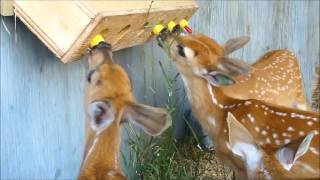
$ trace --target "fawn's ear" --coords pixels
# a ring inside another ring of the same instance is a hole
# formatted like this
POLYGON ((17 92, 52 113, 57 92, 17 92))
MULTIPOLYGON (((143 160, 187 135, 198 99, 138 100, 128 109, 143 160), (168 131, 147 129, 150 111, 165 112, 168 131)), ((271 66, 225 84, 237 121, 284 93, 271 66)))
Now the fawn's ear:
POLYGON ((250 38, 249 36, 243 36, 241 37, 229 39, 223 46, 224 50, 224 55, 227 55, 239 49, 249 42, 250 38))
POLYGON ((249 170, 253 170, 257 168, 262 158, 262 153, 259 148, 256 144, 253 137, 252 136, 248 130, 235 118, 232 113, 228 112, 227 122, 229 130, 229 149, 236 155, 240 156, 245 163, 247 167, 249 170))
POLYGON ((283 167, 285 169, 289 171, 292 167, 298 158, 304 155, 308 150, 311 142, 314 136, 314 133, 312 132, 307 135, 298 139, 294 140, 288 144, 284 145, 284 146, 277 150, 275 155, 278 160, 283 167))
POLYGON ((224 73, 217 71, 213 71, 213 72, 206 74, 203 75, 203 76, 208 82, 210 84, 217 87, 226 86, 231 85, 236 83, 230 76, 224 73))
POLYGON ((218 62, 217 69, 229 75, 234 76, 242 75, 247 73, 251 70, 251 66, 248 64, 240 60, 235 59, 227 57, 219 57, 218 62))
POLYGON ((108 100, 100 101, 101 100, 97 101, 94 101, 89 104, 88 109, 88 113, 90 117, 91 121, 91 125, 92 129, 98 132, 100 132, 107 128, 107 127, 111 125, 111 124, 114 120, 114 112, 108 100))
POLYGON ((126 108, 124 113, 126 117, 128 120, 142 128, 145 132, 153 136, 159 135, 170 126, 171 126, 171 119, 170 115, 166 110, 162 108, 158 108, 141 104, 133 103, 126 108))

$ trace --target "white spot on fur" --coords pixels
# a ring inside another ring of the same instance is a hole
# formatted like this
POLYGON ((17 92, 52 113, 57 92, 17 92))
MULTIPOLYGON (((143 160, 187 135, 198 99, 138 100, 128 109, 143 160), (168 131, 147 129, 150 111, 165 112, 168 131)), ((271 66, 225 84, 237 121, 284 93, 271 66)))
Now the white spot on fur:
POLYGON ((253 103, 250 101, 245 101, 244 105, 245 104, 247 106, 253 103))
POLYGON ((287 113, 281 112, 275 112, 276 115, 283 116, 287 116, 287 113))
POLYGON ((249 112, 247 115, 247 116, 252 123, 254 123, 255 119, 249 112))
POLYGON ((261 131, 262 135, 265 135, 263 136, 267 135, 267 131, 263 130, 261 131))
POLYGON ((256 132, 260 132, 260 128, 256 126, 255 128, 256 132))
POLYGON ((316 122, 320 120, 317 118, 312 118, 312 120, 316 121, 316 122))
POLYGON ((276 139, 275 142, 278 146, 279 145, 281 144, 280 140, 276 139))
POLYGON ((307 119, 307 116, 302 115, 304 114, 291 113, 291 117, 294 118, 307 119))
POLYGON ((208 119, 208 123, 214 127, 216 126, 216 123, 214 118, 210 117, 208 119))
POLYGON ((299 135, 302 136, 305 134, 303 131, 299 131, 299 135))
POLYGON ((291 140, 289 139, 285 139, 284 142, 286 144, 290 143, 291 140))
POLYGON ((294 130, 294 128, 290 126, 286 129, 289 131, 293 132, 294 130))
POLYGON ((266 138, 266 143, 268 144, 272 143, 271 142, 270 138, 266 138))
POLYGON ((307 125, 312 126, 313 124, 313 122, 311 121, 307 121, 307 125))
POLYGON ((291 135, 287 134, 289 133, 283 132, 282 135, 284 137, 291 137, 291 135))
POLYGON ((278 137, 277 133, 273 133, 272 135, 274 139, 278 137))

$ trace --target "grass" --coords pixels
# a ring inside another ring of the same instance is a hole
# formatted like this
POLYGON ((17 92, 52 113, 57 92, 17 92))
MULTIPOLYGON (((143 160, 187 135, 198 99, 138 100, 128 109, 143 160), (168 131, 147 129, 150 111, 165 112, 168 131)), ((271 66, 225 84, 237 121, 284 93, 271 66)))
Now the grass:
MULTIPOLYGON (((129 139, 128 142, 130 149, 130 153, 126 157, 123 153, 121 154, 124 164, 124 171, 128 179, 162 180, 173 179, 182 179, 186 180, 191 179, 231 179, 232 175, 230 170, 224 167, 219 160, 215 157, 213 153, 207 153, 201 150, 197 147, 198 141, 196 137, 192 132, 182 145, 175 142, 172 137, 172 128, 170 128, 164 132, 161 136, 155 137, 146 136, 144 132, 134 129, 129 123, 125 128, 128 134, 129 139), (134 169, 134 172, 130 173, 130 169, 134 169)), ((161 62, 159 62, 167 87, 168 98, 167 99, 166 108, 171 115, 174 122, 175 119, 175 110, 173 92, 178 75, 171 77, 165 71, 161 62)))
MULTIPOLYGON (((192 179, 232 179, 232 174, 231 170, 222 165, 222 164, 213 153, 208 153, 201 150, 197 146, 199 143, 194 133, 190 133, 190 134, 184 143, 178 143, 173 140, 172 133, 173 129, 170 127, 160 136, 154 137, 146 136, 145 133, 132 127, 130 123, 124 127, 129 137, 128 142, 130 149, 128 156, 121 153, 121 157, 123 162, 123 169, 126 176, 130 179, 158 180, 181 179, 185 180, 192 179)), ((168 97, 166 103, 166 109, 171 115, 174 124, 176 117, 175 101, 173 95, 178 74, 171 77, 166 71, 161 62, 158 62, 166 84, 168 97)), ((167 53, 171 45, 171 44, 162 44, 167 53)))

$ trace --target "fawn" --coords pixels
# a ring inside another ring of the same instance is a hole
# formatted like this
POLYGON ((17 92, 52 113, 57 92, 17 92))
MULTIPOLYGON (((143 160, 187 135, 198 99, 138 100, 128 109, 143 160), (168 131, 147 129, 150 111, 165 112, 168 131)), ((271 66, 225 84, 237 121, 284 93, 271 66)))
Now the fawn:
POLYGON ((231 114, 233 113, 228 113, 227 120, 229 132, 228 136, 229 144, 235 154, 239 154, 244 157, 242 159, 246 165, 246 169, 247 173, 249 179, 291 179, 304 178, 293 170, 288 171, 291 167, 300 158, 309 150, 310 143, 314 136, 314 132, 310 132, 309 134, 293 140, 289 143, 277 149, 265 149, 260 146, 255 140, 252 136, 250 132, 231 114), (288 166, 283 166, 284 164, 288 164, 288 166))
MULTIPOLYGON (((231 43, 224 47, 221 46, 213 40, 202 34, 176 36, 170 35, 162 39, 170 46, 168 50, 173 62, 180 73, 186 89, 188 98, 193 112, 200 122, 202 126, 209 134, 213 139, 216 145, 216 152, 222 159, 234 169, 237 178, 248 178, 247 169, 247 165, 242 159, 249 154, 241 153, 234 153, 235 151, 228 141, 227 115, 230 111, 239 121, 252 135, 254 139, 258 142, 259 146, 265 149, 276 149, 304 136, 312 131, 314 135, 309 149, 298 161, 291 161, 286 158, 286 152, 280 163, 287 171, 292 171, 300 175, 298 177, 311 178, 319 177, 319 114, 292 108, 285 106, 290 106, 298 100, 305 101, 301 91, 301 79, 299 69, 295 69, 296 64, 292 54, 285 50, 280 50, 269 53, 262 59, 251 66, 239 61, 226 57, 225 49, 230 52, 237 48, 228 49, 231 43), (257 96, 250 91, 256 91, 262 96, 257 96), (280 103, 282 106, 274 104, 280 103), (286 99, 285 103, 281 102, 286 99)), ((253 155, 251 160, 257 159, 257 155, 253 155)), ((241 146, 241 150, 247 148, 241 146)))
POLYGON ((101 42, 89 50, 89 71, 85 85, 84 102, 84 107, 86 111, 86 141, 83 159, 78 179, 116 179, 114 180, 126 179, 120 169, 118 157, 119 156, 120 134, 120 125, 124 122, 130 121, 139 126, 147 133, 154 136, 162 133, 171 123, 170 116, 166 110, 136 103, 132 94, 130 82, 126 73, 122 67, 114 63, 112 57, 111 45, 101 42))

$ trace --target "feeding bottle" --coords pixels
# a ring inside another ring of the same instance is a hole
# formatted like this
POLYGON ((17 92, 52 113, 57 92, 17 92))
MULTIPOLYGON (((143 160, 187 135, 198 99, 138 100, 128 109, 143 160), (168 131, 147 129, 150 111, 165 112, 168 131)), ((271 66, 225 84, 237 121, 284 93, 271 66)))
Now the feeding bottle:
POLYGON ((157 35, 157 40, 160 44, 161 45, 160 41, 161 42, 163 42, 164 38, 165 40, 169 34, 169 33, 168 29, 163 26, 164 25, 158 24, 157 25, 156 24, 152 30, 152 33, 155 35, 157 35))

